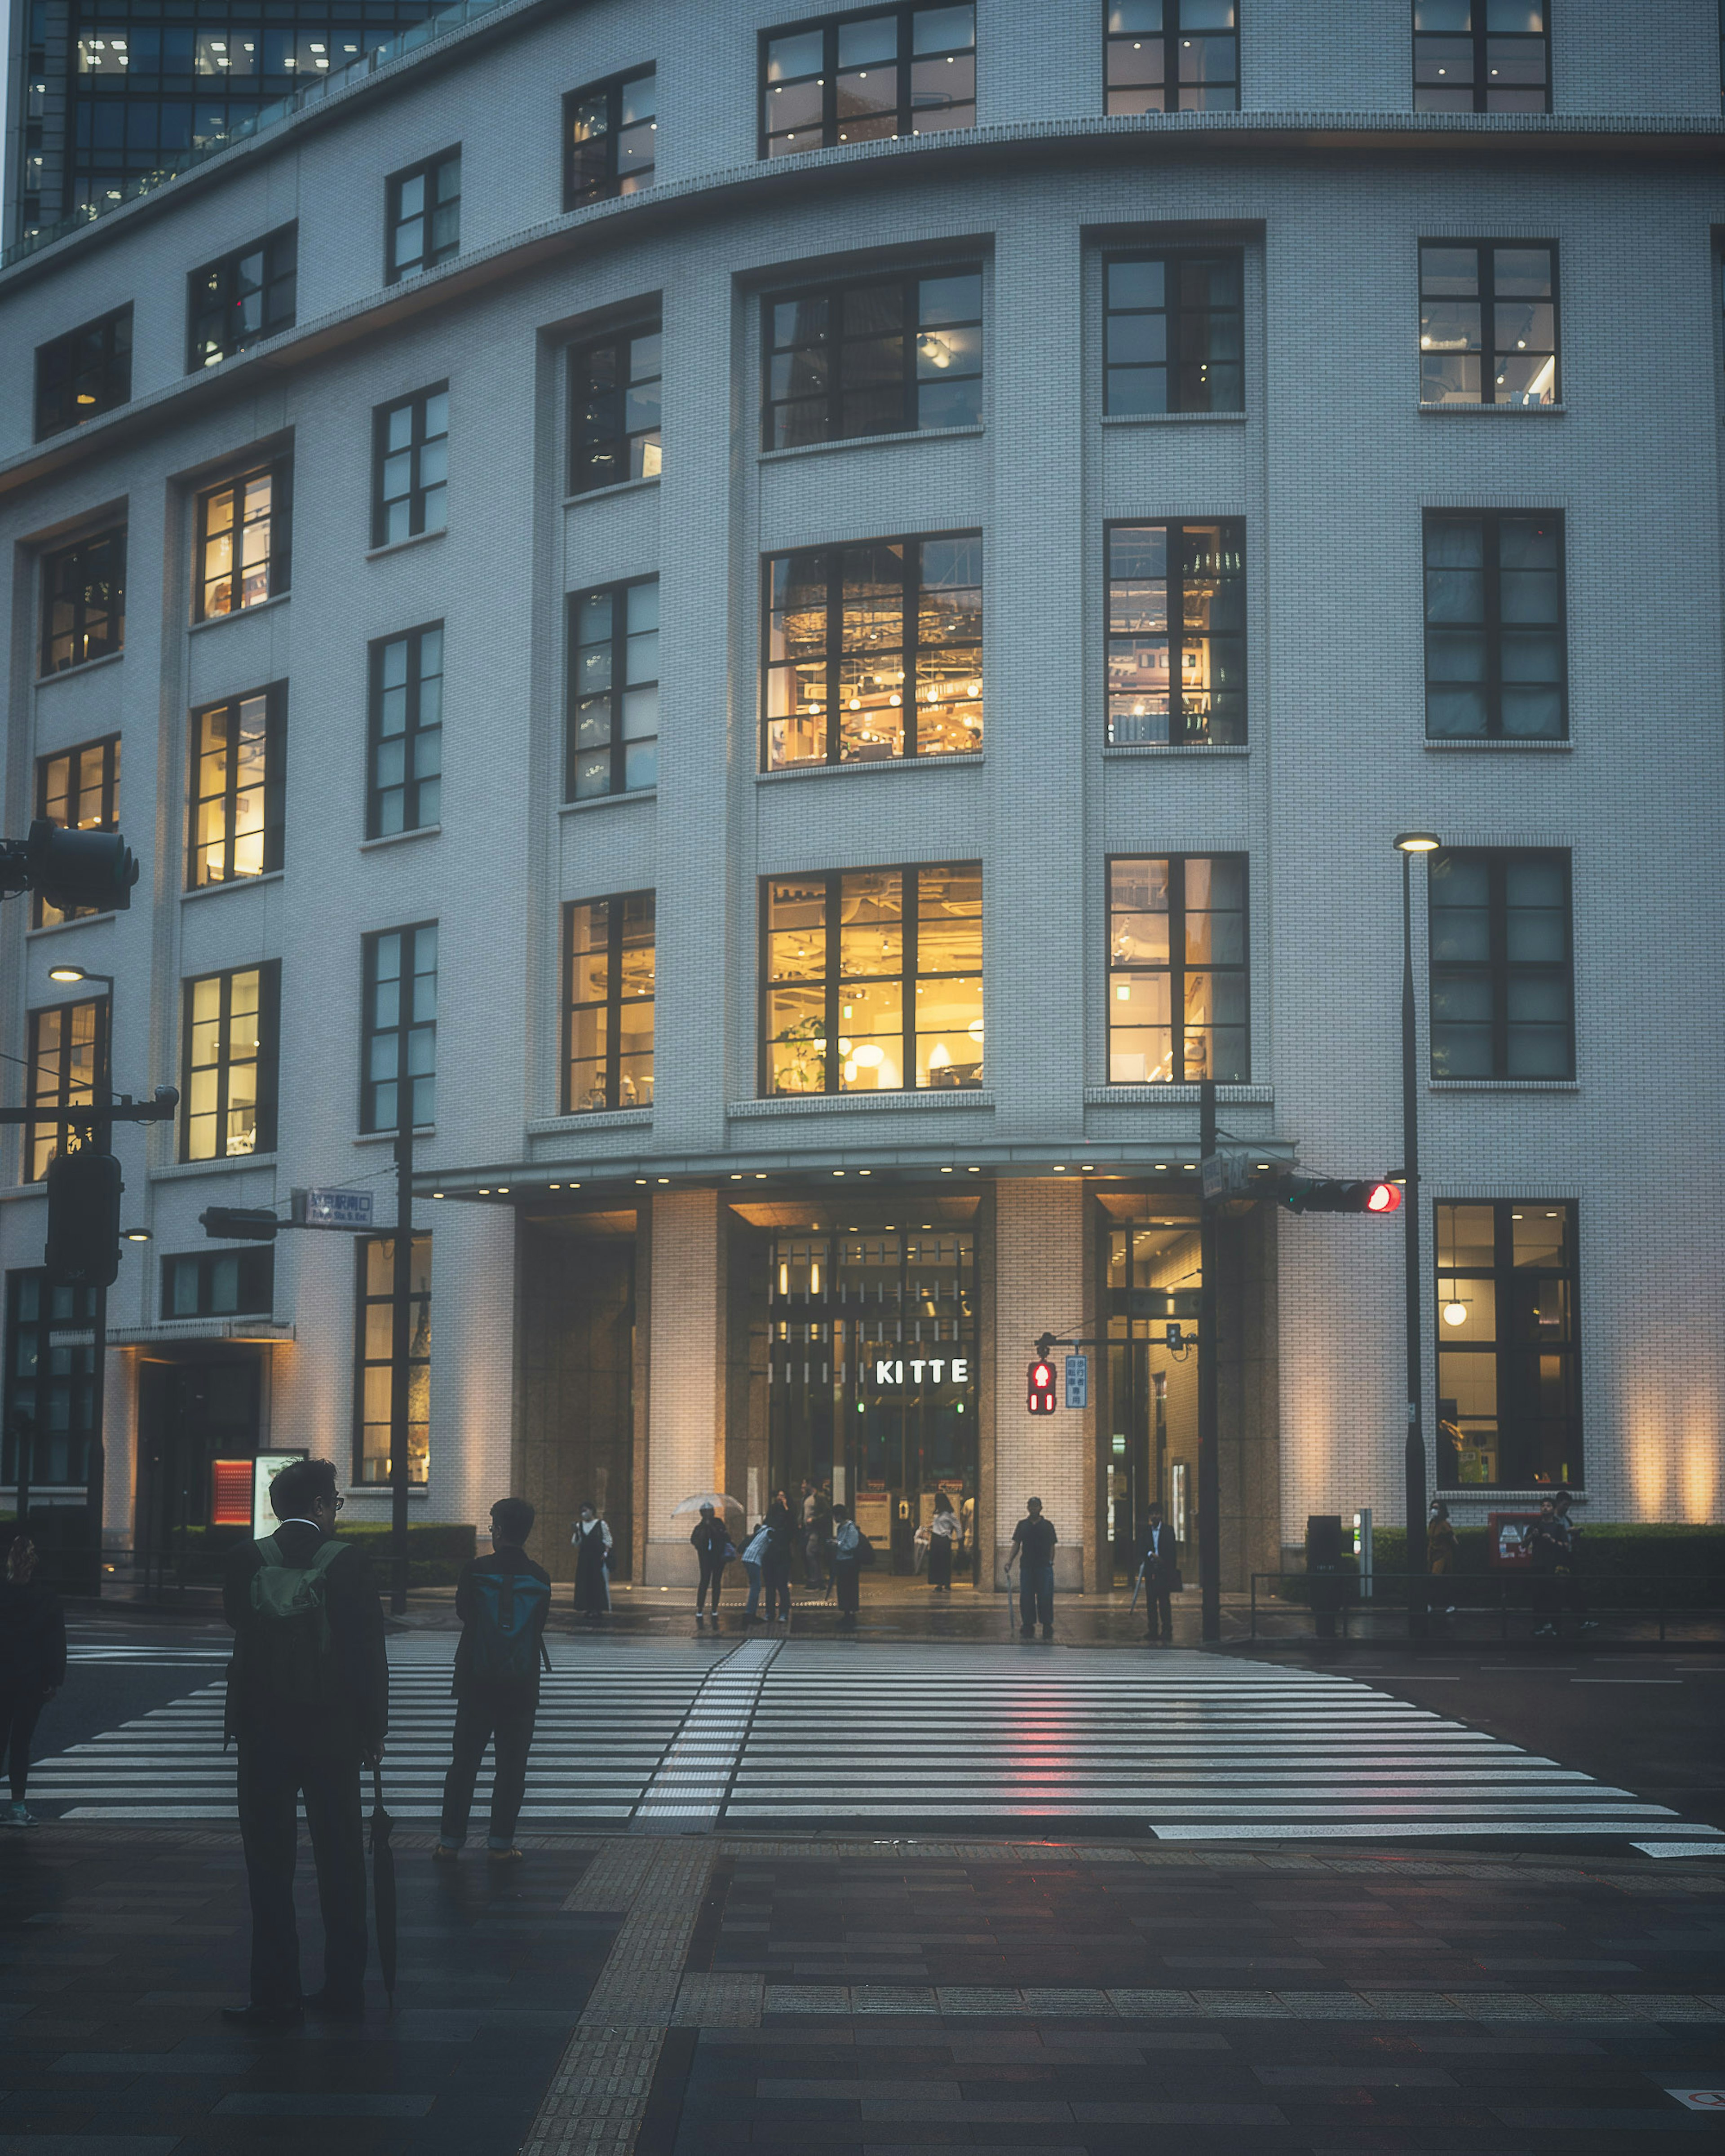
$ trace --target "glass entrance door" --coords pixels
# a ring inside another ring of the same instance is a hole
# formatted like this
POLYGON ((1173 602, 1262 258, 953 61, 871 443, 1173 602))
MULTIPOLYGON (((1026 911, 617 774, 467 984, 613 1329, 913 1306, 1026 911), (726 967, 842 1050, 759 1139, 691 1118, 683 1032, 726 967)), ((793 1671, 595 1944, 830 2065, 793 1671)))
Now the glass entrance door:
POLYGON ((1178 1323, 1183 1338, 1194 1341, 1201 1283, 1198 1222, 1162 1213, 1143 1224, 1110 1229, 1108 1255, 1108 1527, 1116 1585, 1131 1585, 1143 1548, 1151 1502, 1161 1502, 1166 1519, 1183 1537, 1193 1530, 1184 1514, 1187 1493, 1195 1487, 1197 1450, 1197 1355, 1195 1344, 1173 1351, 1168 1344, 1169 1326, 1178 1323))

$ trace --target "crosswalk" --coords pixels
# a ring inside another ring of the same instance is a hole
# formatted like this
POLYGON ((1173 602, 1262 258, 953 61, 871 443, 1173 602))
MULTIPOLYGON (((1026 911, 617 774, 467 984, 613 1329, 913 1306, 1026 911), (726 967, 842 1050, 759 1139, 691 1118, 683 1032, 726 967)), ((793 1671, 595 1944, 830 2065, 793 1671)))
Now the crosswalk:
MULTIPOLYGON (((522 1824, 835 1827, 1124 1827, 1168 1841, 1603 1835, 1640 1842, 1725 1840, 1666 1809, 1343 1676, 1174 1650, 1153 1658, 983 1646, 896 1649, 847 1642, 748 1643, 728 1654, 680 1644, 626 1648, 562 1642, 542 1691, 522 1824)), ((222 1748, 223 1686, 216 1681, 37 1763, 30 1778, 32 1804, 73 1819, 233 1820, 234 1756, 222 1748)), ((393 1641, 386 1801, 403 1821, 436 1819, 453 1722, 447 1636, 393 1641)), ((475 1819, 483 1820, 490 1770, 482 1773, 475 1819)))

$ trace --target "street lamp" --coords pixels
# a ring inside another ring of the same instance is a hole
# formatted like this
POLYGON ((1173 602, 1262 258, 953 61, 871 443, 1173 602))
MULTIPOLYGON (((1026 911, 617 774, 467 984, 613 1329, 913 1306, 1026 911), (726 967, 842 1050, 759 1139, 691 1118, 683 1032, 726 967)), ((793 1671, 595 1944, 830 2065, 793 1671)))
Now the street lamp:
POLYGON ((1402 1041, 1406 1402, 1404 1481, 1406 1568, 1410 1578, 1409 1608, 1410 1635, 1425 1636, 1426 1614, 1410 1583, 1426 1570, 1426 1466, 1421 1406, 1423 1394, 1420 1219, 1418 1155, 1418 1095, 1411 895, 1411 863, 1415 855, 1430 855, 1440 850, 1441 839, 1429 832, 1413 831, 1399 834, 1394 842, 1402 860, 1403 940, 1402 1041))

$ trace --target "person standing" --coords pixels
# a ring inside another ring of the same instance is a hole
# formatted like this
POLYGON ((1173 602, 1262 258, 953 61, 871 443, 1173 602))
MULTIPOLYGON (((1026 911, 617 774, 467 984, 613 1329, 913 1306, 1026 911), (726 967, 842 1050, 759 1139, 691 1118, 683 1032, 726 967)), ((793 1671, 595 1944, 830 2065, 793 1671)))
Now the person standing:
POLYGON ((766 1621, 789 1623, 791 1612, 792 1519, 788 1502, 782 1491, 770 1505, 766 1521, 767 1537, 760 1565, 767 1597, 766 1621))
POLYGON ((223 1614, 235 1637, 228 1681, 227 1735, 238 1740, 238 1804, 252 1917, 249 2004, 223 2011, 228 2020, 259 2030, 299 2025, 306 2006, 343 2020, 362 2020, 367 1939, 360 1770, 381 1760, 388 1725, 388 1683, 382 1604, 365 1553, 336 1539, 336 1518, 342 1504, 332 1462, 309 1459, 293 1461, 275 1476, 269 1493, 278 1525, 272 1536, 240 1544, 229 1557, 223 1587, 223 1614), (302 2000, 294 1892, 299 1797, 304 1798, 325 1933, 325 1981, 321 1989, 302 2000))
POLYGON ((835 1501, 832 1509, 834 1527, 832 1565, 840 1628, 850 1631, 856 1627, 860 1599, 860 1578, 866 1547, 863 1535, 851 1517, 849 1506, 835 1501))
POLYGON ((741 1558, 749 1584, 748 1596, 742 1620, 747 1624, 758 1621, 758 1607, 762 1580, 762 1563, 768 1541, 768 1527, 764 1521, 758 1524, 742 1551, 741 1558))
POLYGON ((1563 1551, 1558 1564, 1559 1591, 1563 1602, 1580 1620, 1580 1630, 1584 1632, 1597 1629, 1597 1623, 1589 1614, 1586 1589, 1579 1574, 1579 1542, 1583 1529, 1572 1518, 1573 1492, 1566 1486, 1560 1486, 1553 1496, 1553 1512, 1562 1537, 1563 1551))
POLYGON ((724 1569, 732 1548, 726 1523, 719 1519, 712 1503, 702 1503, 698 1521, 689 1538, 697 1557, 699 1569, 696 1604, 697 1625, 703 1623, 704 1603, 710 1594, 712 1614, 717 1620, 724 1569))
POLYGON ((946 1491, 940 1490, 936 1492, 933 1513, 929 1525, 928 1576, 931 1592, 951 1592, 954 1553, 961 1528, 958 1517, 946 1491))
POLYGON ((576 1612, 591 1617, 606 1615, 611 1609, 608 1580, 608 1568, 614 1541, 608 1525, 589 1503, 584 1503, 572 1531, 571 1543, 577 1551, 573 1599, 576 1612))
POLYGON ((37 1823, 25 1803, 32 1741, 39 1714, 64 1682, 66 1645, 64 1616, 58 1597, 37 1578, 38 1550, 23 1523, 0 1527, 0 1752, 7 1757, 11 1800, 3 1815, 3 1825, 24 1829, 37 1823))
POLYGON ((1004 1568, 1009 1583, 1015 1560, 1019 1565, 1020 1637, 1032 1639, 1039 1617, 1044 1640, 1053 1639, 1054 1551, 1058 1539, 1053 1523, 1044 1517, 1041 1498, 1032 1496, 1026 1501, 1026 1517, 1017 1524, 1004 1568))
POLYGON ((487 1743, 494 1745, 495 1770, 487 1839, 488 1854, 494 1863, 521 1861, 513 1837, 525 1790, 527 1762, 537 1707, 544 1630, 552 1598, 550 1574, 526 1556, 524 1544, 535 1521, 534 1507, 525 1500, 505 1497, 490 1508, 492 1555, 468 1561, 458 1578, 455 1608, 464 1628, 456 1649, 452 1689, 457 1703, 450 1766, 444 1784, 439 1842, 433 1851, 434 1861, 454 1862, 465 1842, 476 1778, 487 1743))
POLYGON ((1432 1500, 1427 1535, 1428 1568, 1431 1576, 1445 1583, 1445 1588, 1432 1598, 1430 1613, 1433 1630, 1447 1632, 1449 1618, 1455 1614, 1453 1605, 1444 1603, 1443 1597, 1450 1577, 1456 1568, 1459 1553, 1458 1540, 1447 1504, 1440 1500, 1432 1500))
POLYGON ((1530 1552, 1534 1611, 1543 1620, 1535 1626, 1535 1636, 1557 1636, 1558 1630, 1558 1568, 1568 1547, 1567 1533, 1557 1515, 1552 1497, 1543 1498, 1538 1515, 1523 1537, 1530 1552))
POLYGON ((1165 1522, 1161 1504, 1153 1501, 1149 1507, 1149 1517, 1141 1572, 1146 1600, 1148 1638, 1171 1645, 1173 1638, 1171 1599, 1178 1580, 1178 1546, 1172 1527, 1165 1522))

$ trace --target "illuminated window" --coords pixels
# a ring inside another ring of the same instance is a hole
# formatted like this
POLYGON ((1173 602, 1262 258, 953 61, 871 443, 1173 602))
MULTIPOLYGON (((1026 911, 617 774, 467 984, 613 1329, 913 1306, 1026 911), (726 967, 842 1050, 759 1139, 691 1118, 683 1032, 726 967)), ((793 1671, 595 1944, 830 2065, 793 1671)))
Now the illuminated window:
POLYGON ((454 258, 459 249, 461 177, 461 151, 458 146, 391 177, 388 182, 386 283, 392 283, 454 258))
POLYGON ((978 267, 967 266, 768 296, 763 303, 763 448, 977 424, 982 417, 982 275, 978 267))
POLYGON ((1239 50, 1235 0, 1108 0, 1105 8, 1106 111, 1111 115, 1239 109, 1239 50))
POLYGON ((1545 407, 1559 402, 1556 249, 1550 244, 1442 243, 1423 242, 1420 249, 1420 402, 1427 405, 1545 407))
POLYGON ((43 557, 40 673, 46 676, 120 652, 125 640, 126 529, 121 526, 85 538, 43 557))
POLYGON ((1575 1071, 1569 855, 1566 853, 1481 850, 1439 852, 1431 857, 1429 883, 1431 1075, 1439 1080, 1572 1080, 1575 1071))
MULTIPOLYGON (((113 832, 118 829, 118 790, 121 741, 117 735, 37 760, 35 814, 69 829, 113 832)), ((42 927, 93 914, 100 909, 83 906, 64 912, 39 893, 34 900, 34 926, 42 927)))
POLYGON ((437 923, 430 922, 373 935, 364 939, 364 1036, 362 1086, 362 1129, 367 1132, 395 1129, 403 1106, 411 1127, 427 1127, 434 1123, 438 941, 437 923))
POLYGON ((1432 738, 1559 739, 1567 736, 1563 518, 1557 513, 1427 511, 1425 520, 1425 593, 1427 735, 1432 738))
POLYGON ((1111 745, 1238 744, 1246 740, 1244 519, 1216 521, 1120 525, 1108 526, 1107 739, 1111 745))
POLYGON ((200 708, 192 714, 191 841, 187 887, 196 889, 259 875, 281 867, 282 851, 286 685, 279 685, 200 708))
POLYGON ((1465 1491, 1477 1486, 1523 1490, 1580 1482, 1584 1480, 1576 1268, 1577 1209, 1572 1202, 1544 1200, 1440 1203, 1436 1205, 1437 1479, 1440 1488, 1465 1491))
POLYGON ((276 1088, 280 963, 271 962, 261 966, 233 970, 183 982, 181 1159, 191 1161, 274 1152, 276 1141, 276 1088))
POLYGON ((659 476, 661 467, 661 386, 662 339, 656 319, 572 347, 569 355, 570 432, 570 494, 576 495, 632 480, 659 476))
POLYGON ((444 654, 444 626, 437 622, 372 643, 370 649, 370 767, 366 835, 373 839, 436 825, 440 817, 444 654))
POLYGON ((656 70, 649 66, 572 92, 564 99, 565 209, 573 209, 592 202, 631 194, 652 184, 656 159, 656 70))
POLYGON ((574 593, 568 601, 569 708, 567 739, 565 798, 575 801, 649 788, 656 785, 659 719, 658 667, 659 580, 655 576, 574 593))
POLYGON ((1141 415, 1171 412, 1219 412, 1244 410, 1242 259, 1239 252, 1137 254, 1111 257, 1105 262, 1104 410, 1108 415, 1141 415))
POLYGON ((760 155, 768 157, 839 145, 974 126, 976 116, 974 7, 969 4, 893 8, 761 34, 760 155))
MULTIPOLYGON (((26 1078, 26 1103, 34 1108, 69 1108, 93 1101, 97 1067, 103 1053, 110 1014, 106 997, 55 1005, 28 1014, 29 1059, 26 1078)), ((44 1178, 49 1161, 64 1142, 65 1126, 37 1122, 26 1127, 26 1181, 37 1182, 44 1178)))
POLYGON ((1414 0, 1414 110, 1435 112, 1544 112, 1549 110, 1549 18, 1542 0, 1414 0))
POLYGON ((1109 1082, 1112 1084, 1248 1082, 1250 1075, 1248 996, 1247 863, 1245 855, 1116 858, 1109 863, 1109 1082))
POLYGON ((295 320, 297 228, 291 224, 192 273, 188 280, 188 372, 210 367, 292 326, 295 320))
POLYGON ((376 547, 445 529, 447 522, 449 386, 447 381, 373 409, 373 490, 372 544, 376 547))
POLYGON ((290 588, 290 463, 284 459, 207 491, 198 497, 194 619, 200 620, 225 617, 283 594, 290 588))
MULTIPOLYGON (((394 1238, 382 1235, 358 1240, 355 1395, 355 1481, 361 1485, 388 1485, 391 1476, 391 1437, 394 1378, 393 1305, 394 1238)), ((407 1366, 408 1474, 410 1484, 424 1486, 429 1471, 432 1237, 415 1233, 409 1241, 410 1279, 407 1366)))
POLYGON ((647 891, 575 904, 567 908, 565 1113, 651 1106, 653 1101, 655 969, 655 894, 647 891))
POLYGON ((38 347, 35 357, 35 438, 39 440, 84 423, 131 400, 132 307, 129 305, 38 347))

